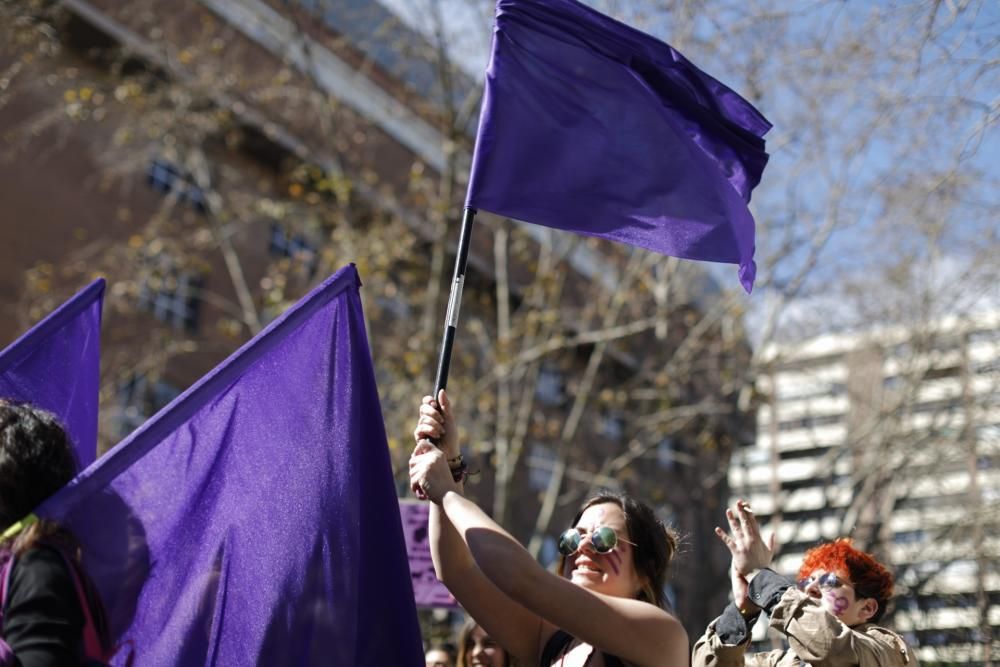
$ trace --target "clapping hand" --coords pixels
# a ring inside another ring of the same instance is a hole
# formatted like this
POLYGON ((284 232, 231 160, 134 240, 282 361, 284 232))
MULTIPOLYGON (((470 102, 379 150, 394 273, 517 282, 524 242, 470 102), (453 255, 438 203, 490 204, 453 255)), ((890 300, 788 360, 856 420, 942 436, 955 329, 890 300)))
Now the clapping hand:
POLYGON ((766 544, 762 537, 757 520, 747 501, 738 500, 735 510, 727 508, 726 512, 731 534, 716 526, 715 532, 729 550, 732 556, 731 576, 733 589, 734 601, 739 609, 745 609, 749 603, 747 599, 748 583, 748 576, 756 570, 768 567, 773 557, 776 535, 772 532, 766 544))

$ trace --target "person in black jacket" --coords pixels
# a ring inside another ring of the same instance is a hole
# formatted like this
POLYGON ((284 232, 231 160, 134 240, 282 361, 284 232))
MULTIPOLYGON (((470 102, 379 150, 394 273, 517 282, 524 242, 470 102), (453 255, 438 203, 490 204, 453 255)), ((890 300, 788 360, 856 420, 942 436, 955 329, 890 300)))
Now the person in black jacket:
POLYGON ((29 405, 0 400, 0 566, 0 666, 53 667, 103 659, 107 655, 108 642, 102 609, 79 564, 79 548, 71 535, 55 523, 37 518, 31 513, 42 502, 74 477, 77 464, 66 432, 53 415, 29 405))

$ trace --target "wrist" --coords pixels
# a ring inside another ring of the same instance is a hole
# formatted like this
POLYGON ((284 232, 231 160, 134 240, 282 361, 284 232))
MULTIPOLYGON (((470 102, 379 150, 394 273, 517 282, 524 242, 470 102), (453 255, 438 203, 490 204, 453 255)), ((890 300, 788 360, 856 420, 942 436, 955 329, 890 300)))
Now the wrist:
POLYGON ((745 619, 750 619, 755 617, 760 613, 761 608, 755 604, 747 597, 740 603, 736 603, 736 606, 741 616, 745 619))

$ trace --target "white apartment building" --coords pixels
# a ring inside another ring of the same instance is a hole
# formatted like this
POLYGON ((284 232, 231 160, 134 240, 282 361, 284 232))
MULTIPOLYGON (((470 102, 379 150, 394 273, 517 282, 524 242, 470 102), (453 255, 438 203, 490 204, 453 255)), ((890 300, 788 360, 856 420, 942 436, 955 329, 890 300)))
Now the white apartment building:
MULTIPOLYGON (((734 498, 747 498, 764 526, 764 535, 776 528, 780 549, 775 569, 794 576, 804 551, 822 541, 845 535, 892 566, 897 578, 896 598, 883 622, 906 636, 921 662, 983 664, 1000 659, 1000 312, 984 316, 949 319, 921 329, 881 329, 858 334, 826 335, 792 346, 774 346, 765 352, 769 370, 761 379, 756 442, 735 453, 728 480, 734 498)), ((758 623, 754 638, 766 647, 765 624, 758 623)))

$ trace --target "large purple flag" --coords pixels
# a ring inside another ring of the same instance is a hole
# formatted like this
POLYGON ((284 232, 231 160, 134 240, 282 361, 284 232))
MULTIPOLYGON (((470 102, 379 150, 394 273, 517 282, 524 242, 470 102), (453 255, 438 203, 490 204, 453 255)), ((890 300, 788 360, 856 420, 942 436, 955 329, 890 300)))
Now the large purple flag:
POLYGON ((108 610, 113 637, 120 647, 115 664, 180 665, 421 665, 422 649, 386 438, 365 331, 356 271, 352 265, 338 272, 40 507, 38 514, 65 523, 82 542, 86 569, 94 577, 108 610))
POLYGON ((81 470, 93 462, 96 456, 98 425, 101 315, 105 283, 104 279, 97 279, 33 327, 0 353, 0 397, 32 403, 57 415, 66 427, 72 440, 81 470))
POLYGON ((695 66, 672 47, 572 0, 498 0, 492 49, 468 191, 467 206, 542 225, 614 240, 676 257, 739 264, 740 281, 748 292, 754 282, 754 221, 748 209, 751 191, 759 182, 768 158, 762 137, 772 126, 749 102, 695 66))

